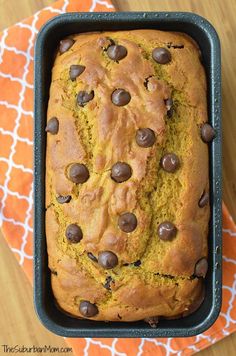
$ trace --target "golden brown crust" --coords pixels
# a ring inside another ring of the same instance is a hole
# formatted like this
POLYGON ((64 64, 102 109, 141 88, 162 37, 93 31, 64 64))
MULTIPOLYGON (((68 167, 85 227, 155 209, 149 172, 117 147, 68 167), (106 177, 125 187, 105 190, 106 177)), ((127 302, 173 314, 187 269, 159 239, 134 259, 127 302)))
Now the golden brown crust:
POLYGON ((209 205, 199 209, 198 202, 203 192, 209 192, 208 161, 208 147, 200 138, 200 125, 207 121, 206 84, 205 74, 199 58, 199 50, 190 38, 179 33, 162 32, 153 30, 136 30, 125 32, 93 33, 73 36, 75 43, 67 52, 57 55, 53 69, 47 118, 58 117, 59 129, 56 135, 47 134, 46 173, 46 229, 49 266, 52 271, 52 288, 59 306, 69 313, 81 318, 79 310, 80 301, 86 300, 97 305, 99 313, 91 319, 104 320, 132 321, 154 316, 174 317, 185 312, 199 295, 202 281, 192 277, 198 260, 207 256, 207 241, 209 214, 209 205), (109 250, 118 256, 118 266, 110 270, 106 270, 86 256, 89 251, 97 258, 100 252, 109 250), (111 167, 118 162, 127 162, 132 168, 132 177, 121 184, 111 179, 111 167), (69 169, 73 163, 85 164, 89 171, 89 178, 84 184, 74 184, 69 178, 69 169), (141 128, 150 128, 155 132, 156 142, 152 147, 146 148, 138 146, 135 140, 136 131, 141 128), (180 159, 180 167, 175 173, 168 173, 160 167, 160 158, 169 151, 175 153, 180 159), (177 229, 177 235, 172 241, 163 241, 157 235, 157 225, 166 220, 173 222, 177 229), (134 212, 138 222, 136 229, 129 234, 118 228, 118 217, 125 212, 134 212), (110 60, 105 49, 111 44, 110 39, 127 49, 127 56, 118 62, 110 60), (83 232, 83 239, 77 244, 69 243, 64 235, 67 225, 77 223, 83 232), (115 106, 110 99, 114 89, 124 89, 130 93, 132 100, 125 106, 115 106), (168 48, 172 58, 169 64, 162 65, 152 59, 152 50, 156 47, 168 48), (94 98, 83 107, 76 105, 76 97, 80 90, 94 91, 94 98), (85 65, 85 70, 73 82, 69 76, 70 65, 85 65), (166 100, 172 97, 175 111, 170 119, 167 115, 166 100), (59 195, 72 197, 69 203, 59 204, 56 199, 59 195), (103 288, 108 276, 113 279, 109 289, 103 288), (137 260, 141 261, 140 267, 132 265, 137 260))

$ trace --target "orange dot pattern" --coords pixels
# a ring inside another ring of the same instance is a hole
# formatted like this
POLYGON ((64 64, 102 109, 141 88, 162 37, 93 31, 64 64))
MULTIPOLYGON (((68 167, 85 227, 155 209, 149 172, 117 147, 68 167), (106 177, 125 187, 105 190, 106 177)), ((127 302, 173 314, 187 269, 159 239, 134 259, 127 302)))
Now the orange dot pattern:
MULTIPOLYGON (((41 26, 49 19, 64 12, 89 11, 115 11, 109 0, 88 0, 84 1, 70 0, 60 0, 29 18, 3 31, 0 35, 0 88, 4 88, 0 93, 0 225, 3 233, 9 245, 28 277, 32 282, 32 202, 32 181, 33 123, 33 64, 34 42, 37 33, 41 26)), ((220 315, 215 324, 206 332, 195 337, 188 338, 150 339, 108 339, 102 338, 72 339, 68 338, 67 341, 74 350, 74 355, 81 356, 86 354, 90 356, 119 355, 125 356, 148 355, 190 355, 218 341, 236 330, 236 227, 225 206, 223 206, 223 303, 220 315)))

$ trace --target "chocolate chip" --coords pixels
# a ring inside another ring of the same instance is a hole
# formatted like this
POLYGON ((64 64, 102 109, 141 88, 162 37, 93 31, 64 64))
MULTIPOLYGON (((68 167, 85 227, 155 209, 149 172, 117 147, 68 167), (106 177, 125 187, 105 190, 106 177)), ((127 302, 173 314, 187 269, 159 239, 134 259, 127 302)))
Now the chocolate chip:
POLYGON ((148 128, 144 128, 142 129, 138 129, 136 133, 136 142, 140 147, 144 147, 145 148, 150 147, 154 145, 156 139, 154 131, 148 128))
POLYGON ((136 267, 139 267, 141 265, 141 261, 139 260, 136 261, 132 264, 136 267))
POLYGON ((60 202, 60 204, 69 203, 71 201, 72 197, 69 195, 65 196, 59 196, 56 198, 59 204, 60 202))
POLYGON ((87 103, 93 99, 94 97, 94 91, 88 92, 84 91, 80 91, 77 96, 77 102, 79 106, 84 107, 86 103, 87 103))
POLYGON ((60 54, 62 54, 71 48, 75 41, 73 39, 68 38, 66 39, 62 40, 61 39, 59 48, 60 54))
POLYGON ((116 255, 113 252, 109 251, 104 251, 100 253, 99 252, 98 260, 98 264, 105 269, 111 269, 118 265, 118 259, 116 255))
POLYGON ((173 153, 167 153, 169 154, 165 154, 161 159, 161 161, 160 163, 162 168, 166 171, 170 173, 173 173, 179 168, 180 164, 179 158, 173 153))
POLYGON ((131 100, 131 96, 130 96, 129 92, 128 92, 123 89, 116 89, 112 94, 111 99, 114 105, 115 104, 117 106, 123 106, 127 105, 130 101, 131 100))
POLYGON ((159 317, 155 316, 153 317, 145 318, 144 321, 149 324, 152 328, 156 328, 159 321, 159 317))
POLYGON ((56 276, 58 275, 57 271, 53 270, 51 270, 51 273, 56 276))
POLYGON ((119 312, 117 315, 120 320, 123 318, 119 315, 119 312))
POLYGON ((171 54, 166 48, 158 47, 160 48, 155 48, 152 53, 152 56, 155 61, 160 64, 166 64, 170 62, 171 60, 171 54))
POLYGON ((176 235, 177 233, 177 229, 174 224, 168 221, 165 221, 159 225, 157 231, 159 236, 161 240, 167 241, 171 241, 176 235))
POLYGON ((52 117, 48 122, 46 127, 45 130, 47 132, 51 133, 53 135, 57 134, 59 129, 59 122, 57 118, 56 117, 52 117))
POLYGON ((106 279, 106 280, 103 286, 104 286, 104 288, 108 289, 106 290, 111 290, 111 285, 110 287, 111 282, 115 283, 114 282, 111 276, 108 276, 106 279))
POLYGON ((204 191, 198 203, 198 206, 201 208, 205 207, 208 203, 209 201, 209 193, 204 191))
POLYGON ((98 309, 96 305, 91 303, 88 301, 83 301, 81 302, 80 303, 79 310, 81 314, 85 317, 92 317, 98 314, 98 309))
POLYGON ((87 255, 92 261, 97 262, 98 262, 97 258, 90 252, 88 252, 87 255))
POLYGON ((72 164, 69 170, 69 178, 72 182, 77 183, 83 183, 87 181, 89 177, 89 172, 87 168, 84 164, 74 163, 76 164, 72 164))
POLYGON ((118 225, 121 230, 127 233, 131 232, 135 230, 137 226, 137 220, 136 216, 132 213, 125 213, 121 215, 120 215, 118 219, 118 225))
POLYGON ((98 45, 102 48, 104 49, 102 50, 107 50, 108 47, 115 44, 114 40, 112 38, 106 37, 100 37, 97 41, 98 45))
POLYGON ((208 143, 212 141, 215 137, 215 131, 212 126, 207 123, 206 123, 202 125, 201 130, 201 137, 203 141, 203 142, 208 143))
POLYGON ((65 234, 69 242, 73 243, 77 243, 80 242, 83 236, 82 230, 81 229, 78 225, 74 224, 69 224, 66 229, 65 234))
POLYGON ((69 75, 71 80, 74 81, 78 76, 84 72, 85 68, 85 66, 81 65, 72 65, 70 66, 69 75))
POLYGON ((122 59, 127 56, 127 50, 124 46, 120 45, 112 45, 108 47, 107 53, 109 58, 115 61, 118 61, 122 59))
POLYGON ((122 162, 118 162, 112 166, 111 173, 111 178, 115 181, 119 183, 123 182, 127 180, 131 177, 132 173, 131 167, 126 163, 122 162))
POLYGON ((167 109, 167 115, 170 119, 173 115, 173 102, 172 98, 169 98, 165 100, 165 104, 167 109))
POLYGON ((202 258, 197 262, 195 266, 195 270, 194 275, 198 277, 202 277, 205 278, 208 268, 208 263, 206 258, 204 258, 206 257, 202 258))

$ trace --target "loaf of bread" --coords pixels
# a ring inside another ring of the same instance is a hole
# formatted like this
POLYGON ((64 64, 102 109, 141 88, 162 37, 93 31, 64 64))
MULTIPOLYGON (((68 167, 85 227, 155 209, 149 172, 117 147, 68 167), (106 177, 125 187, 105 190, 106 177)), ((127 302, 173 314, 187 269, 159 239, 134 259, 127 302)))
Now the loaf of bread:
POLYGON ((61 41, 53 68, 47 117, 46 184, 46 236, 52 287, 56 302, 64 311, 76 317, 107 321, 132 321, 144 319, 155 327, 159 317, 176 318, 185 316, 195 311, 202 302, 204 295, 203 281, 207 272, 209 205, 208 143, 214 138, 214 130, 207 122, 207 109, 206 80, 199 49, 194 41, 185 34, 150 30, 90 33, 75 35, 61 41))

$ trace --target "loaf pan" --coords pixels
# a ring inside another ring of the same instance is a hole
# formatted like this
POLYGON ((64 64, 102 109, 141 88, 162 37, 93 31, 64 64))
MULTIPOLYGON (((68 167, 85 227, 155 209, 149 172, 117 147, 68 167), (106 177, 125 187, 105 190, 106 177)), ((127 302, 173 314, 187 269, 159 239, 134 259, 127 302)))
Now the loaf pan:
POLYGON ((221 238, 222 232, 221 197, 222 190, 221 183, 221 78, 220 43, 216 32, 210 23, 203 18, 193 13, 186 13, 131 12, 127 13, 68 13, 57 17, 49 21, 38 34, 35 51, 35 98, 34 175, 34 195, 35 199, 34 212, 34 303, 39 318, 46 328, 59 335, 69 337, 184 337, 193 336, 207 330, 216 320, 221 308, 222 270, 221 252, 222 244, 221 238), (45 155, 46 143, 45 126, 52 66, 56 48, 61 39, 71 34, 94 31, 125 30, 131 29, 153 29, 184 32, 196 40, 202 52, 202 60, 206 70, 208 86, 208 107, 209 121, 216 130, 216 137, 209 146, 210 160, 210 196, 211 216, 209 234, 209 268, 206 278, 206 296, 203 304, 195 313, 185 318, 174 320, 160 320, 157 328, 153 329, 143 321, 126 323, 122 322, 103 322, 73 318, 58 310, 55 304, 51 287, 50 272, 47 266, 47 254, 45 232, 45 155))

